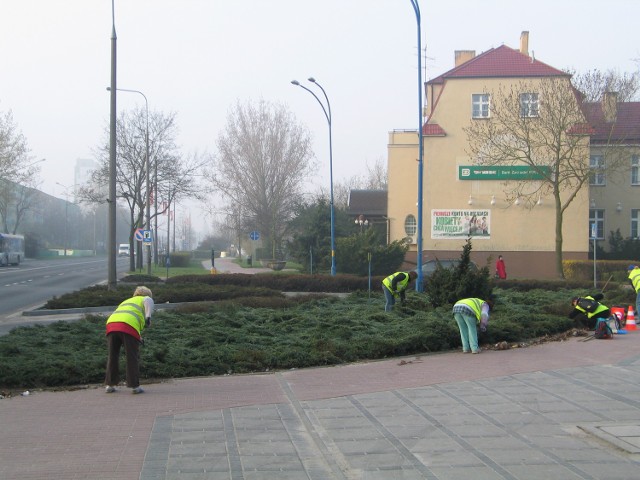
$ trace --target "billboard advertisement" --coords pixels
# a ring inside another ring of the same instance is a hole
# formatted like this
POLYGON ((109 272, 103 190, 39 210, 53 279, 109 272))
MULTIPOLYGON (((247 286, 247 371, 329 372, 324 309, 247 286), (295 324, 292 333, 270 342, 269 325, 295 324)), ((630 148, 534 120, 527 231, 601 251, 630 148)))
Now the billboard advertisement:
POLYGON ((431 239, 465 239, 470 237, 473 239, 490 239, 491 221, 490 210, 476 209, 433 209, 431 212, 431 239))

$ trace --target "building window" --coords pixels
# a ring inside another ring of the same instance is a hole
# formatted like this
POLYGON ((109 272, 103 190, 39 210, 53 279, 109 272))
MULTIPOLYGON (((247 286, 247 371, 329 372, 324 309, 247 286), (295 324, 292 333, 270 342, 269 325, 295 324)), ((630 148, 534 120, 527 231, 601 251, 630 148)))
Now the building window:
POLYGON ((592 171, 589 182, 590 186, 602 186, 606 185, 606 181, 604 170, 605 166, 604 155, 590 155, 590 167, 592 171))
POLYGON ((520 96, 520 113, 521 117, 538 117, 539 113, 539 102, 537 93, 521 93, 520 96))
POLYGON ((631 238, 633 238, 637 239, 639 236, 639 231, 640 213, 640 209, 631 209, 631 238))
POLYGON ((632 155, 631 160, 631 185, 640 185, 640 156, 636 155, 632 155))
POLYGON ((417 230, 417 223, 416 219, 414 215, 411 214, 406 217, 404 225, 406 235, 409 236, 413 236, 416 234, 417 230))
POLYGON ((489 107, 489 100, 490 98, 489 94, 472 94, 472 118, 488 118, 490 110, 489 107))
POLYGON ((595 222, 596 228, 596 240, 604 240, 604 209, 589 209, 589 230, 588 234, 589 238, 593 238, 592 235, 592 230, 595 222))

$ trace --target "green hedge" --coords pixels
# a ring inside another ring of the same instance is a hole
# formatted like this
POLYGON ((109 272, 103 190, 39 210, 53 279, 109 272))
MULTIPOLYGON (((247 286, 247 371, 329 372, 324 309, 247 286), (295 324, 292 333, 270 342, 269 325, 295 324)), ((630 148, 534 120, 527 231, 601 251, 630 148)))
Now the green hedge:
MULTIPOLYGON (((596 272, 597 280, 605 282, 612 276, 612 281, 623 283, 627 281, 628 269, 628 265, 633 264, 640 263, 633 260, 596 260, 596 272)), ((569 280, 582 281, 589 280, 593 281, 594 265, 593 260, 565 260, 563 263, 563 268, 566 279, 569 280)))

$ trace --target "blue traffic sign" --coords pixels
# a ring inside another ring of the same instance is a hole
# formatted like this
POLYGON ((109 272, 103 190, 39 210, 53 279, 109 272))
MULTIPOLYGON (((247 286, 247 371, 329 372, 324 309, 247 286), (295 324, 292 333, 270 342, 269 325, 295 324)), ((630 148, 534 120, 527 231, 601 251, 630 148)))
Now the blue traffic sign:
POLYGON ((259 232, 257 231, 251 231, 249 235, 250 239, 256 241, 254 240, 259 240, 260 236, 259 232))

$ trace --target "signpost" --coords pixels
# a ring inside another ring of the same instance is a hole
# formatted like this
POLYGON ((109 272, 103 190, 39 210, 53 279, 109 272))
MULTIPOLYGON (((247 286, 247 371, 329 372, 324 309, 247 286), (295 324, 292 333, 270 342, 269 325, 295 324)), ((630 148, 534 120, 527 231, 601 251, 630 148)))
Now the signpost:
POLYGON ((597 229, 597 225, 596 221, 594 221, 591 226, 591 236, 593 239, 593 272, 594 290, 596 287, 597 282, 596 269, 596 245, 597 229))

